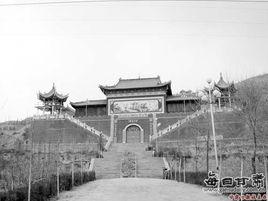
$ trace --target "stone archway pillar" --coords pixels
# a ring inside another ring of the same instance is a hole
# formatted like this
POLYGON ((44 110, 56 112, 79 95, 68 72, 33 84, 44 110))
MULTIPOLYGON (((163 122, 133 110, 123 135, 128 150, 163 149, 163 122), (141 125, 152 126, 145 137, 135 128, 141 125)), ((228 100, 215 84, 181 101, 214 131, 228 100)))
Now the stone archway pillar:
POLYGON ((152 136, 157 136, 157 118, 155 113, 153 113, 153 131, 152 136))
POLYGON ((141 143, 144 143, 144 130, 142 128, 140 133, 141 143))
POLYGON ((110 134, 111 138, 114 138, 114 115, 111 115, 110 120, 110 134))
POLYGON ((126 132, 127 126, 124 130, 123 128, 122 142, 122 143, 126 143, 126 132))

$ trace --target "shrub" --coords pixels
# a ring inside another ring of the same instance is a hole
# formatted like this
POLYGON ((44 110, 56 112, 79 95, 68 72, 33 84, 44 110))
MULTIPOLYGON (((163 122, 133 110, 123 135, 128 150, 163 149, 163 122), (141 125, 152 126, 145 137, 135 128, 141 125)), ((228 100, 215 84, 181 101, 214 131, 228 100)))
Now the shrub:
POLYGON ((123 155, 122 167, 121 172, 123 177, 135 177, 135 168, 136 170, 135 163, 135 157, 134 153, 129 152, 125 152, 123 155))
MULTIPOLYGON (((202 186, 206 185, 205 184, 204 181, 207 177, 207 172, 185 172, 186 183, 195 184, 202 186)), ((177 180, 178 182, 180 177, 180 181, 183 181, 183 172, 180 172, 180 175, 179 173, 177 170, 176 175, 177 180)), ((174 171, 171 173, 173 178, 174 178, 175 171, 174 171)))
POLYGON ((154 157, 163 157, 164 156, 164 152, 162 151, 157 151, 159 152, 154 152, 154 157))
POLYGON ((155 148, 153 146, 149 145, 148 145, 145 150, 147 151, 151 151, 155 148))
MULTIPOLYGON (((57 192, 57 182, 56 175, 53 175, 48 179, 43 180, 33 183, 31 187, 31 201, 45 201, 54 196, 56 196, 57 192)), ((18 188, 13 191, 5 192, 0 192, 0 201, 26 201, 28 196, 28 190, 27 186, 22 188, 18 188)), ((61 174, 60 175, 60 191, 69 190, 71 190, 72 186, 71 173, 63 173, 61 174)), ((95 180, 95 173, 94 171, 92 172, 83 172, 82 175, 82 182, 84 183, 95 180)), ((75 176, 75 185, 81 185, 81 173, 76 171, 75 176)))

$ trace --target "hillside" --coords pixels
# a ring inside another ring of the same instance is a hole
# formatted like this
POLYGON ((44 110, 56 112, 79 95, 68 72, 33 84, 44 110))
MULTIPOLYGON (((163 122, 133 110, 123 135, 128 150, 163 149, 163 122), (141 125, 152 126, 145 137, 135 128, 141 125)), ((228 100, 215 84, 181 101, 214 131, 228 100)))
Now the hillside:
POLYGON ((99 138, 95 135, 86 130, 67 120, 36 120, 34 121, 9 121, 0 123, 0 149, 7 149, 16 147, 16 145, 22 143, 26 140, 30 138, 30 134, 33 133, 33 141, 36 143, 53 143, 59 141, 65 143, 71 143, 75 141, 77 143, 91 142, 94 143, 98 142, 99 138))
MULTIPOLYGON (((262 102, 266 102, 266 106, 268 103, 267 104, 268 98, 268 73, 265 74, 264 74, 252 77, 239 82, 236 84, 236 88, 238 89, 244 84, 246 84, 253 81, 260 85, 263 92, 262 102)), ((262 120, 267 121, 268 121, 268 108, 267 106, 262 109, 262 120)), ((266 128, 267 129, 268 131, 268 128, 266 128)))
POLYGON ((240 84, 248 81, 252 81, 252 80, 257 82, 261 82, 268 83, 268 73, 260 75, 259 75, 252 77, 248 78, 237 83, 238 84, 240 84))
POLYGON ((7 148, 11 147, 16 143, 20 141, 24 141, 27 134, 29 125, 27 121, 6 121, 8 122, 4 122, 0 123, 0 148, 7 148))
POLYGON ((246 79, 239 82, 235 84, 236 88, 238 88, 242 85, 252 81, 257 83, 261 84, 266 95, 267 94, 268 96, 268 73, 267 73, 265 74, 264 74, 256 76, 249 78, 246 79))

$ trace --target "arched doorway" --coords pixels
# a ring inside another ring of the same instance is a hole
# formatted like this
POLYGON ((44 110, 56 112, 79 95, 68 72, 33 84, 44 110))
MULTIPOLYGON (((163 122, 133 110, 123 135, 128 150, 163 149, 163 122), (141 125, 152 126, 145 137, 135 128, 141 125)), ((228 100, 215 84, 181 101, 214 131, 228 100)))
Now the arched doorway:
POLYGON ((142 128, 137 124, 130 124, 128 125, 127 125, 123 131, 123 143, 143 143, 144 139, 143 140, 144 136, 144 132, 142 128))
POLYGON ((135 125, 131 125, 133 126, 129 126, 126 130, 126 142, 129 143, 136 143, 140 142, 140 139, 141 131, 139 127, 135 125))

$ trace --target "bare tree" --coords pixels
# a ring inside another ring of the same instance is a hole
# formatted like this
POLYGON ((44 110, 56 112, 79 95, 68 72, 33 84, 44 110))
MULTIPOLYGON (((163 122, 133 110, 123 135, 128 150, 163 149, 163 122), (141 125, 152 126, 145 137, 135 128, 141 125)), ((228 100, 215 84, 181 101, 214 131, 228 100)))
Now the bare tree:
MULTIPOLYGON (((198 161, 201 156, 202 152, 202 147, 204 144, 201 139, 202 135, 206 141, 206 145, 210 144, 209 143, 209 135, 208 118, 206 114, 204 114, 192 120, 191 120, 188 125, 188 128, 193 132, 194 136, 195 155, 194 159, 195 161, 195 166, 196 174, 198 171, 198 161), (198 142, 201 141, 200 143, 198 142)), ((209 169, 209 159, 208 155, 209 151, 209 146, 206 147, 207 156, 206 161, 207 159, 207 173, 209 169)))
POLYGON ((237 88, 238 90, 235 96, 235 103, 234 107, 235 111, 244 121, 248 127, 250 131, 250 133, 253 139, 254 146, 252 161, 252 165, 253 173, 256 173, 256 162, 257 142, 257 138, 258 134, 262 134, 260 133, 262 126, 263 128, 263 122, 262 120, 265 109, 265 106, 267 106, 266 94, 264 89, 264 85, 265 83, 250 79, 239 84, 237 88))

